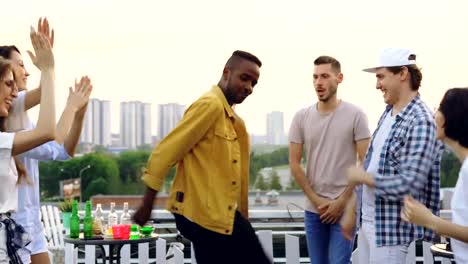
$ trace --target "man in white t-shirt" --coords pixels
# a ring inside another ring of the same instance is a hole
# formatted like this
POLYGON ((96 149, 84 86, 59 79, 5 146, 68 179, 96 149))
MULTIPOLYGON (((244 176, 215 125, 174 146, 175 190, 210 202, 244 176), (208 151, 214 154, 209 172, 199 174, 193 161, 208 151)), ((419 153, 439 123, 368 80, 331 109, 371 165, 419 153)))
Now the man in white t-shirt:
POLYGON ((346 168, 357 163, 358 157, 362 160, 366 152, 370 135, 367 118, 363 111, 351 104, 337 98, 337 92, 338 86, 343 80, 340 63, 334 58, 327 56, 320 56, 314 62, 315 66, 313 76, 315 90, 319 101, 311 106, 298 111, 293 119, 289 133, 290 151, 289 160, 292 174, 306 195, 305 226, 309 257, 312 263, 349 263, 352 250, 352 241, 344 237, 339 222, 346 204, 352 195, 353 189, 348 186, 346 175, 346 168), (305 173, 301 165, 304 147, 307 161, 305 173))

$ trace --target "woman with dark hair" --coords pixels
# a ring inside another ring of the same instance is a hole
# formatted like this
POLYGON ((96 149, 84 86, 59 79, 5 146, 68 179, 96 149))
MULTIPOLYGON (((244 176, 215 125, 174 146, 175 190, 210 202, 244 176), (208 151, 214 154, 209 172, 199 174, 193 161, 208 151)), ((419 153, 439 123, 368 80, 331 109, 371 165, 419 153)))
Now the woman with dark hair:
POLYGON ((18 225, 10 218, 10 214, 16 211, 18 202, 18 195, 17 190, 18 186, 26 176, 17 170, 13 157, 36 147, 55 138, 55 87, 54 58, 50 44, 48 40, 44 35, 37 33, 31 27, 31 40, 36 54, 29 52, 33 62, 41 72, 41 106, 39 112, 39 117, 37 127, 32 130, 10 133, 4 131, 5 118, 7 118, 14 99, 17 95, 17 87, 12 63, 0 57, 0 183, 0 227, 0 263, 22 263, 18 255, 17 250, 25 246, 28 242, 28 238, 22 227, 18 225))
MULTIPOLYGON (((75 84, 75 90, 70 89, 70 94, 64 110, 56 127, 55 140, 50 141, 16 157, 17 168, 27 174, 28 184, 18 185, 18 207, 15 213, 11 216, 17 223, 22 225, 27 232, 36 235, 31 238, 31 243, 24 248, 20 249, 18 253, 23 263, 44 264, 50 263, 47 242, 43 226, 40 221, 41 217, 40 210, 39 165, 39 161, 48 160, 64 161, 73 157, 81 134, 82 126, 92 88, 90 79, 86 76, 81 78, 80 82, 75 84)), ((6 121, 6 131, 11 132, 34 129, 35 125, 29 118, 26 111, 40 102, 41 87, 27 92, 27 81, 29 74, 25 68, 20 52, 15 46, 0 46, 0 55, 11 60, 14 69, 19 92, 13 103, 12 108, 6 121)), ((48 38, 52 47, 54 38, 53 29, 51 34, 47 19, 39 19, 38 31, 48 38)))
POLYGON ((441 140, 452 150, 462 163, 455 189, 451 202, 452 214, 452 222, 443 219, 435 215, 423 205, 411 197, 405 197, 405 204, 404 208, 401 212, 401 216, 403 220, 417 224, 433 230, 441 235, 453 238, 451 244, 455 257, 457 263, 468 263, 468 115, 468 88, 453 88, 446 92, 435 115, 435 119, 437 127, 437 137, 441 140))

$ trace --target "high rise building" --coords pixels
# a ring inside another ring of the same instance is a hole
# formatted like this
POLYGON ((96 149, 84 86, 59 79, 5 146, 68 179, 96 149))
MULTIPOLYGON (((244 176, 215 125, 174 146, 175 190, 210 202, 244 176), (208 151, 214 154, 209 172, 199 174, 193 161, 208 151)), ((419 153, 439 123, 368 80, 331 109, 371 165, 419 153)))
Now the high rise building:
POLYGON ((159 110, 158 115, 158 136, 161 140, 173 129, 174 129, 177 124, 181 119, 183 115, 185 110, 185 106, 175 103, 169 103, 167 104, 160 104, 158 110, 159 110))
POLYGON ((284 131, 284 119, 283 112, 275 111, 272 112, 267 114, 267 143, 269 144, 276 145, 285 144, 286 139, 284 131))
POLYGON ((138 101, 133 101, 129 102, 122 102, 120 106, 120 127, 121 145, 130 148, 135 148, 142 145, 152 145, 151 130, 151 104, 147 103, 143 103, 138 101))
POLYGON ((80 142, 90 144, 106 146, 111 146, 111 118, 110 101, 107 101, 95 99, 90 99, 88 105, 82 130, 80 142))

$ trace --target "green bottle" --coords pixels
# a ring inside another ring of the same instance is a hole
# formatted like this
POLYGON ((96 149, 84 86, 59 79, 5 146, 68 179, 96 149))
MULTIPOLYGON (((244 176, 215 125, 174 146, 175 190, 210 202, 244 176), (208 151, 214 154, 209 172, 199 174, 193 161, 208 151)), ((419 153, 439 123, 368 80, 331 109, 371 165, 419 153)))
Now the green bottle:
POLYGON ((88 200, 86 203, 86 209, 85 216, 83 220, 84 228, 84 237, 85 239, 89 239, 93 237, 93 217, 91 211, 91 202, 88 200))
POLYGON ((80 219, 78 215, 78 205, 76 200, 74 200, 72 206, 72 214, 70 220, 70 238, 79 238, 80 228, 80 219))

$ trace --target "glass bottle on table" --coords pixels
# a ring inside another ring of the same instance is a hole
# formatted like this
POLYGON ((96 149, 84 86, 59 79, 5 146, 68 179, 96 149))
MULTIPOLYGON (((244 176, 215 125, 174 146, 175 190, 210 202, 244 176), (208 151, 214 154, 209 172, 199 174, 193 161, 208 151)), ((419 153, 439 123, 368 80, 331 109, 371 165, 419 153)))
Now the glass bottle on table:
POLYGON ((76 200, 74 200, 72 206, 72 214, 70 218, 70 238, 79 238, 80 228, 80 219, 78 215, 78 205, 76 200))
POLYGON ((86 207, 85 216, 83 220, 84 228, 84 237, 85 239, 89 239, 93 237, 93 219, 91 206, 91 202, 88 200, 86 203, 86 207))
POLYGON ((115 204, 116 203, 112 202, 110 204, 110 211, 108 215, 108 226, 107 228, 111 229, 112 227, 113 226, 118 224, 118 216, 115 210, 115 204))
POLYGON ((123 212, 120 219, 120 224, 125 224, 123 225, 130 224, 131 224, 131 217, 128 210, 128 202, 124 202, 123 208, 123 212))
POLYGON ((104 227, 105 226, 101 203, 97 203, 96 205, 96 209, 94 215, 94 230, 95 234, 98 234, 103 233, 104 227))

